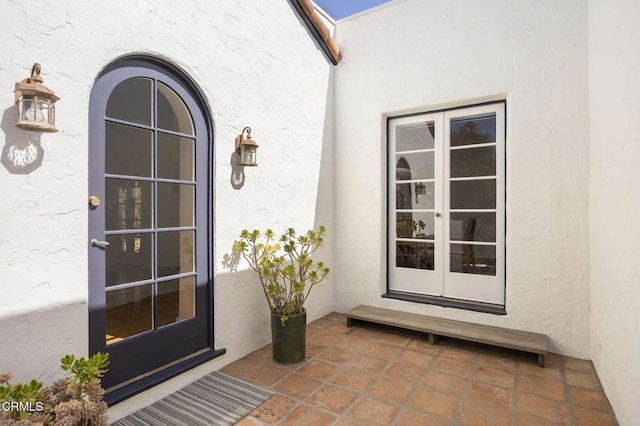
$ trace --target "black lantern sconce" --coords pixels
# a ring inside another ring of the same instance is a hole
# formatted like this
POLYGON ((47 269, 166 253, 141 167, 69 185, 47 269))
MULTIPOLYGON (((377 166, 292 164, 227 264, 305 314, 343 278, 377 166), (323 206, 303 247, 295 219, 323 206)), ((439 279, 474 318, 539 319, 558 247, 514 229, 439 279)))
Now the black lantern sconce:
POLYGON ((30 77, 23 80, 15 84, 15 101, 18 106, 19 117, 15 126, 25 130, 50 133, 59 131, 55 126, 55 104, 60 98, 56 96, 54 92, 42 84, 44 79, 40 76, 41 68, 40 64, 35 63, 32 68, 30 77))
POLYGON ((240 135, 235 138, 235 151, 239 154, 240 158, 239 165, 248 166, 257 166, 257 149, 259 145, 254 142, 251 137, 251 127, 245 127, 242 131, 240 135), (246 139, 244 135, 246 131, 246 139))

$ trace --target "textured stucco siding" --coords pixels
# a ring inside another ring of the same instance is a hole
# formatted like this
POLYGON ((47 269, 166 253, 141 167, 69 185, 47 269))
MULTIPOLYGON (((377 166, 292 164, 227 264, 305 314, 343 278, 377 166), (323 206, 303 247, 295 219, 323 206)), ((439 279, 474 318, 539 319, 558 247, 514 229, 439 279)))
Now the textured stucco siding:
POLYGON ((587 9, 585 1, 547 1, 491 0, 482 2, 405 0, 388 3, 374 11, 338 21, 335 32, 345 57, 335 74, 335 167, 336 191, 335 290, 336 310, 345 311, 361 303, 542 333, 550 335, 552 351, 583 358, 589 358, 589 245, 588 230, 589 120, 587 86, 587 9), (386 117, 402 113, 433 110, 503 99, 507 101, 506 176, 506 317, 380 298, 386 288, 386 166, 386 117))
MULTIPOLYGON (((85 356, 88 350, 87 288, 88 106, 91 87, 104 66, 123 55, 146 54, 162 58, 178 67, 199 87, 211 112, 214 130, 215 180, 214 190, 215 346, 228 349, 227 354, 174 380, 185 381, 221 366, 269 342, 268 307, 254 275, 243 264, 234 274, 221 266, 241 228, 273 228, 277 233, 290 226, 303 230, 323 223, 330 231, 323 257, 332 264, 331 125, 324 117, 330 106, 330 66, 286 0, 260 2, 246 0, 165 2, 115 0, 110 2, 42 1, 36 6, 18 0, 5 0, 0 6, 0 76, 1 120, 0 145, 23 141, 30 135, 13 127, 17 113, 13 97, 14 83, 28 76, 33 62, 42 63, 44 83, 62 97, 57 106, 57 134, 43 134, 39 139, 45 155, 41 166, 28 175, 14 174, 0 166, 0 348, 0 371, 12 371, 18 380, 37 378, 47 381, 58 376, 59 357, 69 352, 85 356), (258 145, 258 167, 245 169, 244 186, 234 190, 231 161, 234 139, 244 126, 251 126, 258 145)), ((311 294, 308 305, 309 321, 332 311, 333 295, 331 279, 311 294)), ((142 399, 154 398, 145 392, 120 407, 134 407, 142 399)))
POLYGON ((635 425, 640 417, 640 407, 638 400, 640 389, 640 279, 637 274, 640 263, 640 251, 636 240, 640 234, 640 192, 637 187, 640 176, 640 148, 638 126, 640 111, 640 53, 638 49, 640 4, 633 0, 618 0, 614 1, 592 0, 589 4, 589 39, 591 138, 592 143, 590 192, 592 289, 591 294, 592 331, 591 354, 602 383, 621 425, 635 425))

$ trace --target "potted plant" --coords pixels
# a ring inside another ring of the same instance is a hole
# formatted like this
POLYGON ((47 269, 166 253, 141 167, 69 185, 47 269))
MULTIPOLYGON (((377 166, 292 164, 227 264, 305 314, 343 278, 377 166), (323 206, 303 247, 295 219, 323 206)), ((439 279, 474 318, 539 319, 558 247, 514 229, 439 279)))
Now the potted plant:
POLYGON ((274 361, 283 364, 293 364, 305 359, 306 312, 304 305, 312 289, 327 277, 330 271, 323 262, 312 259, 312 254, 322 245, 326 230, 322 225, 316 230, 310 230, 303 234, 298 235, 294 229, 290 227, 278 240, 272 230, 268 229, 263 232, 242 230, 239 240, 233 243, 233 254, 237 257, 242 256, 253 270, 257 273, 271 312, 271 325, 274 361))

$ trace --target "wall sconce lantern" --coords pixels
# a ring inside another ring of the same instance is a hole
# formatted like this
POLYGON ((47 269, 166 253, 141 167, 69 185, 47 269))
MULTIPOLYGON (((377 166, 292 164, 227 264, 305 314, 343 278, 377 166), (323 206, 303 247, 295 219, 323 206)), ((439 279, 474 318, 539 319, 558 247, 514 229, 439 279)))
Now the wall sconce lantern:
POLYGON ((23 80, 15 84, 15 101, 18 105, 19 118, 15 126, 26 130, 50 133, 59 131, 55 126, 55 104, 60 98, 56 96, 54 92, 42 84, 43 80, 40 75, 41 69, 40 64, 35 63, 32 68, 30 77, 23 80))
POLYGON ((259 145, 254 142, 251 138, 251 127, 245 127, 242 131, 240 135, 235 138, 235 151, 239 154, 240 158, 239 165, 248 166, 257 166, 257 149, 259 145), (243 137, 246 131, 246 139, 243 137))

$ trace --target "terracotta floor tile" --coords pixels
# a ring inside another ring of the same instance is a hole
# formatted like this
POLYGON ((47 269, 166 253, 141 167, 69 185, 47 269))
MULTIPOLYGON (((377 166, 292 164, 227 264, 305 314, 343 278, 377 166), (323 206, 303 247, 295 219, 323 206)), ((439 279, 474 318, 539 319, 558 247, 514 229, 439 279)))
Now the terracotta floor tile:
POLYGON ((317 359, 312 359, 303 366, 297 370, 297 373, 321 380, 326 380, 332 376, 337 370, 336 365, 317 359))
POLYGON ((367 353, 372 356, 379 358, 386 359, 390 360, 396 358, 401 352, 402 348, 396 345, 378 342, 371 345, 368 350, 367 353))
POLYGON ((519 394, 517 401, 517 415, 524 414, 542 418, 552 423, 569 424, 568 410, 566 404, 538 397, 533 395, 523 394, 519 394))
POLYGON ((461 376, 466 377, 470 376, 473 368, 473 360, 465 360, 449 358, 438 357, 432 365, 431 369, 435 371, 439 371, 461 376))
POLYGON ((257 350, 247 355, 247 358, 251 358, 256 359, 260 361, 271 361, 273 352, 271 344, 268 344, 257 350))
POLYGON ((338 335, 331 333, 321 332, 311 336, 307 335, 306 342, 308 345, 312 345, 324 347, 329 347, 337 342, 343 338, 338 335))
POLYGON ((438 355, 442 350, 443 346, 435 344, 433 345, 428 342, 426 335, 425 334, 424 340, 420 339, 414 339, 407 345, 407 349, 410 349, 415 351, 422 352, 434 355, 438 355))
POLYGON ((266 423, 273 424, 282 419, 297 403, 296 401, 286 396, 278 394, 275 394, 268 400, 255 409, 250 415, 266 423))
POLYGON ((435 426, 450 426, 451 422, 450 421, 415 410, 405 408, 399 414, 395 423, 396 426, 418 426, 422 425, 435 426))
POLYGON ((450 419, 453 419, 459 400, 460 399, 456 396, 445 394, 424 388, 421 388, 416 391, 409 401, 409 405, 415 409, 450 419))
POLYGON ((289 374, 291 373, 284 369, 279 368, 273 365, 268 364, 264 364, 259 367, 250 371, 243 376, 243 380, 247 381, 256 385, 269 388, 289 374))
POLYGON ((309 398, 308 402, 316 406, 336 413, 341 414, 355 401, 358 396, 358 393, 342 389, 332 385, 325 385, 309 398))
POLYGON ((616 424, 612 416, 608 413, 604 413, 587 409, 580 407, 574 407, 574 414, 576 421, 576 426, 612 426, 616 424))
POLYGON ((423 380, 420 386, 426 388, 439 392, 458 396, 462 394, 466 386, 467 382, 466 378, 445 373, 435 372, 429 372, 423 380))
POLYGON ((592 362, 588 360, 584 360, 576 358, 567 357, 563 357, 563 360, 565 369, 571 369, 589 373, 595 371, 592 362))
POLYGON ((483 367, 499 369, 503 371, 507 371, 515 374, 517 368, 518 362, 515 358, 498 355, 492 353, 490 354, 481 354, 478 356, 477 363, 477 367, 483 367))
POLYGON ((399 411, 399 407, 380 400, 367 397, 360 397, 352 406, 348 411, 347 415, 352 418, 364 422, 368 425, 391 425, 394 419, 399 411))
POLYGON ((425 353, 407 349, 395 360, 398 362, 403 364, 421 368, 426 369, 434 362, 435 356, 430 354, 425 353))
POLYGON ((579 387, 569 386, 569 392, 570 400, 574 405, 603 412, 609 412, 609 405, 606 397, 602 391, 595 391, 579 387))
POLYGON ((379 337, 380 333, 379 327, 377 327, 367 324, 360 324, 353 328, 353 331, 349 334, 352 336, 368 339, 376 339, 379 337))
POLYGON ((482 402, 504 410, 509 410, 511 406, 513 397, 513 393, 512 389, 505 388, 479 382, 473 382, 467 391, 466 398, 482 402))
POLYGON ((236 423, 235 422, 235 426, 262 426, 263 423, 255 418, 254 418, 250 416, 246 416, 236 423))
POLYGON ((457 342, 451 343, 442 346, 444 346, 443 350, 440 353, 440 357, 452 358, 466 360, 473 360, 477 357, 477 352, 473 350, 468 350, 466 346, 457 342))
POLYGON ((492 368, 482 367, 477 367, 474 372, 472 376, 472 380, 491 384, 502 387, 511 388, 514 386, 515 378, 514 374, 501 370, 492 368))
POLYGON ((510 416, 508 412, 503 410, 470 401, 464 401, 461 405, 460 412, 457 418, 457 424, 461 426, 485 426, 489 425, 494 426, 498 426, 503 425, 508 426, 510 423, 510 416))
POLYGON ((568 385, 573 386, 577 386, 592 390, 600 391, 601 387, 600 382, 595 372, 588 373, 576 370, 567 369, 565 372, 566 381, 568 385))
POLYGON ((519 374, 518 392, 523 392, 533 394, 558 401, 565 401, 566 399, 564 384, 560 382, 544 380, 537 376, 526 373, 519 374))
POLYGON ((337 419, 337 417, 313 407, 305 404, 299 406, 289 415, 285 419, 278 424, 285 426, 328 426, 333 424, 337 419))
POLYGON ((312 344, 310 344, 307 342, 305 350, 305 355, 308 357, 314 357, 321 353, 322 352, 327 349, 327 346, 318 345, 312 344))
POLYGON ((400 333, 402 332, 397 333, 391 332, 393 333, 385 333, 378 336, 377 342, 382 343, 388 344, 401 347, 405 347, 409 343, 411 339, 407 335, 407 333, 400 333))
POLYGON ((349 388, 354 390, 361 391, 368 387, 373 382, 377 375, 377 372, 371 372, 373 371, 359 369, 346 366, 337 371, 337 372, 330 381, 337 385, 349 388))
POLYGON ((380 377, 374 382, 368 390, 369 394, 391 401, 403 404, 407 401, 408 397, 414 389, 415 385, 394 379, 384 377, 380 377))
POLYGON ((384 375, 388 377, 397 379, 407 383, 416 384, 421 380, 425 373, 425 369, 409 365, 402 364, 395 362, 390 364, 388 368, 385 370, 384 375))
POLYGON ((355 354, 359 354, 366 353, 368 349, 374 342, 371 338, 360 337, 353 334, 350 334, 341 340, 335 343, 333 347, 344 349, 349 351, 355 354))
POLYGON ((328 348, 327 348, 319 354, 317 356, 318 358, 332 362, 338 364, 345 364, 357 355, 348 350, 333 346, 328 348))
POLYGON ((538 368, 535 355, 442 337, 435 345, 428 344, 427 335, 364 323, 347 328, 345 315, 334 313, 313 322, 307 328, 307 356, 303 362, 292 365, 278 365, 272 359, 270 344, 223 368, 226 373, 270 389, 278 393, 239 422, 241 426, 296 425, 368 426, 373 424, 402 426, 409 425, 483 425, 544 426, 556 424, 587 425, 616 425, 616 420, 591 361, 550 354, 545 359, 546 368, 538 368))
POLYGON ((314 379, 296 374, 292 374, 272 388, 277 392, 284 393, 300 400, 304 400, 316 390, 319 388, 322 383, 314 379))
POLYGON ((537 376, 545 380, 549 380, 561 382, 562 380, 562 371, 560 366, 555 367, 553 366, 546 366, 543 368, 538 366, 537 363, 531 362, 524 362, 520 364, 519 372, 537 376))
POLYGON ((222 372, 236 377, 243 377, 252 370, 259 366, 264 364, 261 361, 254 358, 249 358, 245 357, 231 363, 221 369, 222 372))
POLYGON ((355 368, 372 371, 378 373, 382 371, 387 367, 388 361, 383 359, 378 358, 368 355, 363 354, 354 358, 350 361, 348 365, 355 368))
POLYGON ((514 426, 548 426, 552 424, 549 420, 525 414, 519 414, 515 418, 514 426))

